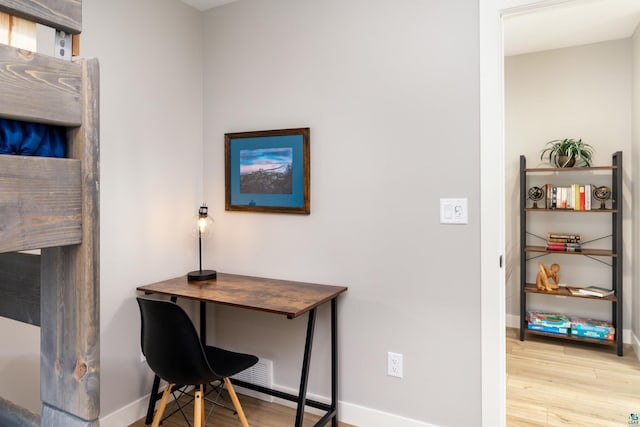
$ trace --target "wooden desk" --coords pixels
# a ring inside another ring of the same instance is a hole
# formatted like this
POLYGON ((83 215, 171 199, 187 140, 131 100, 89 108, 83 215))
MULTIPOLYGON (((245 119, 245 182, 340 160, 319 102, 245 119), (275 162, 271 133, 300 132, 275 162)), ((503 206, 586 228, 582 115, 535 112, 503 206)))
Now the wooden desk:
MULTIPOLYGON (((295 427, 302 427, 305 406, 310 406, 327 412, 315 425, 324 426, 331 418, 333 427, 337 427, 337 386, 338 382, 337 355, 337 297, 348 289, 342 286, 333 286, 228 274, 218 272, 215 280, 196 282, 188 282, 186 276, 179 277, 139 287, 136 290, 149 294, 153 293, 169 296, 174 299, 185 298, 200 301, 200 334, 204 345, 206 334, 206 303, 213 303, 227 305, 245 309, 263 311, 285 316, 291 320, 308 312, 307 329, 303 359, 299 392, 297 396, 242 381, 232 380, 234 384, 291 401, 297 402, 295 427), (331 302, 331 404, 306 399, 306 394, 317 307, 327 302, 331 302)), ((148 425, 150 421, 149 413, 153 414, 159 381, 154 381, 154 386, 147 416, 148 425)))

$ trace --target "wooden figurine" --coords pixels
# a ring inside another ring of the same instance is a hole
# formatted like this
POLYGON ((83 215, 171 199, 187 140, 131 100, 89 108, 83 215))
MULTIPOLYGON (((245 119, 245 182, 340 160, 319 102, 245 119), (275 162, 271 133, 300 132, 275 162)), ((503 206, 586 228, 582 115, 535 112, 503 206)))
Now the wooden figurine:
POLYGON ((539 263, 539 272, 536 278, 536 285, 538 290, 546 291, 557 290, 559 287, 559 277, 560 265, 553 263, 550 267, 546 267, 543 263, 539 263), (553 284, 549 282, 550 278, 554 282, 553 284))

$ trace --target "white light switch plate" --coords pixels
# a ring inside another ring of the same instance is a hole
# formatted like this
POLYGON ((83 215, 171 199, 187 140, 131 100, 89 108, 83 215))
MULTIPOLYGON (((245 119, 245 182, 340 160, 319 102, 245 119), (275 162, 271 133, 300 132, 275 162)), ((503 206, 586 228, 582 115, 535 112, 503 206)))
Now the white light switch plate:
POLYGON ((440 224, 468 224, 468 198, 447 198, 445 199, 440 199, 440 224))

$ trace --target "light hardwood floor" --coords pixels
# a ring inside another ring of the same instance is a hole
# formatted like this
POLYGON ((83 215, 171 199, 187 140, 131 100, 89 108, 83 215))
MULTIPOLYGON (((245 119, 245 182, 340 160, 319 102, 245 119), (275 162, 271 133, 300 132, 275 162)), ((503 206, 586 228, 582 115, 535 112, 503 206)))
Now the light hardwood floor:
MULTIPOLYGON (((507 380, 507 427, 570 426, 575 427, 616 427, 627 426, 627 421, 630 413, 640 413, 640 363, 630 346, 625 346, 625 357, 618 357, 613 348, 594 345, 588 345, 539 337, 533 337, 522 342, 518 338, 516 329, 508 328, 507 333, 506 350, 507 380)), ((295 410, 280 405, 268 403, 245 396, 239 396, 251 427, 281 427, 294 425, 295 410)), ((210 419, 207 425, 219 427, 239 427, 239 420, 229 411, 217 408, 215 418, 210 419)), ((163 423, 164 427, 182 427, 186 425, 180 416, 176 414, 163 423)), ((319 417, 307 413, 304 426, 312 426, 319 417)), ((129 427, 145 427, 144 419, 134 423, 129 427)), ((341 423, 340 427, 356 427, 341 423)), ((191 406, 188 413, 191 417, 191 406)))
MULTIPOLYGON (((269 403, 243 395, 238 395, 246 416, 251 427, 282 427, 294 425, 295 419, 295 409, 276 404, 269 403)), ((211 427, 241 427, 239 419, 234 415, 232 411, 222 408, 216 408, 214 413, 205 424, 211 427)), ((161 426, 166 427, 185 427, 187 424, 179 413, 177 413, 167 419, 161 426)), ((306 413, 304 418, 303 427, 312 427, 320 417, 313 414, 306 413)), ((187 407, 186 412, 191 424, 193 417, 193 408, 192 404, 187 407)), ((144 418, 132 424, 128 427, 147 427, 144 423, 144 418)), ((165 414, 170 413, 175 407, 173 403, 168 405, 165 414)), ((339 423, 339 427, 357 427, 344 423, 339 423)), ((209 410, 208 403, 205 410, 209 410)), ((230 402, 228 396, 226 402, 230 402)))
POLYGON ((522 342, 517 338, 517 329, 508 329, 506 346, 507 382, 507 423, 508 427, 567 426, 594 427, 617 427, 626 426, 630 413, 640 413, 640 364, 630 345, 624 347, 624 357, 618 357, 612 347, 576 343, 540 337, 533 337, 522 342))

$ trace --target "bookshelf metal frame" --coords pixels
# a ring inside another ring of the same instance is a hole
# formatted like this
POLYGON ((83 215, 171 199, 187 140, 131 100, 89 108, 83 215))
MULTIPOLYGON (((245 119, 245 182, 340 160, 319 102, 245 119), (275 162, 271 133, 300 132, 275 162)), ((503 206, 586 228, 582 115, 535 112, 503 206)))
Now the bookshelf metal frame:
POLYGON ((567 168, 526 168, 526 156, 520 156, 520 340, 524 341, 528 334, 549 336, 561 339, 615 346, 618 356, 623 356, 623 275, 623 247, 622 220, 623 216, 622 185, 622 152, 618 151, 612 155, 612 162, 610 166, 567 168), (611 321, 615 329, 615 340, 612 342, 586 338, 551 334, 537 331, 530 331, 527 327, 527 296, 530 293, 576 298, 597 299, 611 304, 611 321), (597 209, 586 211, 575 211, 571 209, 565 209, 527 208, 527 175, 536 173, 559 174, 569 172, 578 173, 583 172, 587 173, 596 170, 611 170, 611 177, 612 205, 611 209, 597 209), (586 213, 611 214, 611 236, 612 241, 611 250, 604 250, 586 249, 581 252, 573 252, 551 251, 544 247, 527 245, 527 236, 531 234, 527 230, 527 216, 531 213, 544 213, 547 212, 586 213), (539 291, 534 284, 526 282, 529 261, 552 253, 573 256, 582 256, 593 259, 606 264, 611 268, 613 295, 602 298, 598 297, 573 295, 564 288, 557 291, 539 291), (610 258, 610 263, 602 261, 601 257, 610 258))

